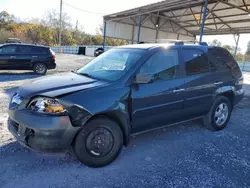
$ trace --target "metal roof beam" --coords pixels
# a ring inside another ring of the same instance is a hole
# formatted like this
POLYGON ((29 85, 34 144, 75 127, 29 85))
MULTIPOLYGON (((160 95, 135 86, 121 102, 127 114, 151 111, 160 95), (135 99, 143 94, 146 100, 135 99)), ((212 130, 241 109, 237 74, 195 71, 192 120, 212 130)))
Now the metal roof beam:
POLYGON ((141 22, 141 25, 145 23, 151 16, 152 15, 148 15, 148 16, 144 18, 141 22))
MULTIPOLYGON (((199 22, 197 20, 191 7, 189 7, 190 10, 193 16, 195 21, 196 21, 198 27, 199 26, 200 26, 199 22)), ((193 21, 193 20, 192 19, 192 21, 193 21)))
MULTIPOLYGON (((171 33, 176 34, 178 33, 167 30, 163 29, 159 29, 159 31, 160 31, 171 33)), ((189 31, 186 35, 184 34, 179 34, 181 35, 193 37, 194 34, 190 32, 189 31)), ((114 21, 116 23, 126 24, 128 25, 135 26, 132 24, 124 22, 120 22, 114 21)), ((155 28, 153 28, 145 26, 141 26, 141 28, 145 28, 155 30, 155 28)))
POLYGON ((242 0, 243 3, 246 8, 246 10, 248 10, 249 11, 248 7, 245 2, 245 0, 242 0))
POLYGON ((211 9, 207 12, 206 19, 210 17, 212 14, 211 14, 216 7, 219 3, 218 1, 211 9), (209 16, 209 14, 210 14, 210 15, 209 16))
MULTIPOLYGON (((230 15, 220 16, 220 18, 225 18, 239 16, 244 16, 249 14, 247 13, 242 13, 238 14, 230 15)), ((191 20, 180 21, 183 23, 187 23, 195 20, 191 19, 193 20, 189 19, 191 20)), ((211 20, 214 18, 208 18, 205 20, 211 20)))
MULTIPOLYGON (((218 24, 225 24, 225 25, 233 23, 243 23, 248 22, 249 24, 250 20, 250 19, 246 19, 239 21, 240 20, 235 20, 224 22, 226 21, 220 20, 220 22, 215 22, 218 24)), ((207 23, 204 25, 209 26, 214 25, 214 23, 207 23)), ((188 28, 189 27, 194 27, 190 25, 191 26, 184 26, 188 28)), ((219 18, 214 15, 216 17, 214 18, 221 19, 219 18)))
MULTIPOLYGON (((229 3, 225 1, 220 0, 218 1, 222 3, 230 6, 236 8, 245 12, 246 12, 250 13, 248 10, 236 5, 229 3)), ((243 7, 244 7, 244 6, 243 5, 243 7)))
POLYGON ((220 18, 214 13, 211 13, 224 24, 231 30, 232 30, 231 26, 229 25, 220 18))
MULTIPOLYGON (((235 9, 235 7, 225 7, 227 8, 222 8, 213 10, 213 12, 215 12, 227 10, 235 9)), ((190 14, 187 14, 183 15, 184 16, 192 16, 192 14, 188 13, 190 14)), ((177 18, 182 16, 182 15, 174 15, 177 17, 177 18)), ((238 6, 238 7, 242 8, 246 6, 238 6)), ((194 7, 198 7, 196 6, 190 6, 193 8, 194 7)), ((245 12, 249 13, 246 11, 245 11, 245 12)), ((172 16, 171 18, 173 18, 172 16)))
POLYGON ((214 23, 216 30, 218 29, 217 24, 215 18, 215 17, 216 16, 212 15, 214 23))
POLYGON ((167 16, 158 15, 156 14, 151 14, 154 16, 159 17, 163 17, 161 18, 167 19, 171 21, 182 28, 182 29, 191 34, 186 28, 182 26, 177 23, 176 22, 176 21, 172 19, 167 16))

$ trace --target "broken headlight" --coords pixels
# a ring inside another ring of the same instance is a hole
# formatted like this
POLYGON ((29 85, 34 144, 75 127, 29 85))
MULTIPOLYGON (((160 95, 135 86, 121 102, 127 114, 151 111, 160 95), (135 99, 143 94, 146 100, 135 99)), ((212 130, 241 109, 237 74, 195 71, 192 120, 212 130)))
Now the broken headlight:
POLYGON ((61 114, 66 112, 66 111, 63 106, 62 106, 58 100, 50 98, 44 97, 39 97, 34 99, 29 103, 28 108, 29 108, 34 111, 43 113, 54 114, 61 114))

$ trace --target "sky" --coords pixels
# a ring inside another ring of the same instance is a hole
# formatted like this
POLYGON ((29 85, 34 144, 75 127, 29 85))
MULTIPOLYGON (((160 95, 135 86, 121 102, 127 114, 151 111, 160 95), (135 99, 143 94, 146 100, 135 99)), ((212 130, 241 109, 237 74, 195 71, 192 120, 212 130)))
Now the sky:
MULTIPOLYGON (((77 19, 80 27, 83 27, 85 32, 92 34, 96 34, 96 28, 102 24, 102 14, 92 14, 77 10, 71 7, 66 4, 67 3, 81 9, 93 12, 108 14, 117 12, 156 2, 159 2, 159 0, 64 0, 63 8, 63 12, 66 12, 71 18, 72 24, 76 24, 77 19)), ((37 18, 42 19, 45 15, 46 11, 54 9, 59 11, 60 5, 60 0, 0 0, 0 11, 5 10, 10 13, 21 19, 26 19, 37 18)), ((204 36, 203 41, 212 41, 213 39, 217 39, 222 42, 223 45, 227 44, 236 46, 233 35, 221 35, 219 36, 204 36)), ((242 34, 240 37, 239 46, 244 54, 246 50, 248 41, 250 41, 250 34, 242 34)))

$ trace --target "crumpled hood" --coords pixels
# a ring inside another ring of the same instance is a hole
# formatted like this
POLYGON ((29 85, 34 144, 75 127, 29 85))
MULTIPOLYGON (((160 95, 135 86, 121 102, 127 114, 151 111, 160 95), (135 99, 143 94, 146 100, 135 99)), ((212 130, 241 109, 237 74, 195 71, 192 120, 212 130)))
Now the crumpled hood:
POLYGON ((23 85, 18 88, 17 93, 21 96, 27 98, 37 95, 42 95, 46 96, 53 97, 69 93, 75 92, 80 90, 87 89, 107 84, 107 82, 99 81, 80 75, 73 73, 66 73, 68 74, 64 74, 52 76, 48 76, 38 79, 32 81, 23 85))

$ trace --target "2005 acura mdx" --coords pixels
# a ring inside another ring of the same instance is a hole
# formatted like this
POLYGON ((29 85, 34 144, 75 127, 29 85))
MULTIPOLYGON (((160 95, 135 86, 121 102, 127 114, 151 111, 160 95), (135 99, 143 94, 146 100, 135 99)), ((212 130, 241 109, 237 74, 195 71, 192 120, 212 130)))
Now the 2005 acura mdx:
POLYGON ((225 128, 230 118, 233 106, 241 100, 244 94, 242 87, 243 83, 242 73, 236 62, 229 52, 223 48, 208 46, 204 44, 192 45, 177 42, 172 44, 143 44, 124 46, 111 49, 94 59, 87 65, 75 72, 42 78, 20 87, 13 96, 9 105, 9 117, 8 124, 9 130, 19 142, 28 147, 41 152, 57 152, 66 151, 72 148, 78 159, 85 164, 92 167, 101 167, 107 165, 117 158, 123 145, 127 146, 131 134, 154 129, 167 125, 194 119, 202 118, 205 126, 213 130, 220 130, 225 128))

